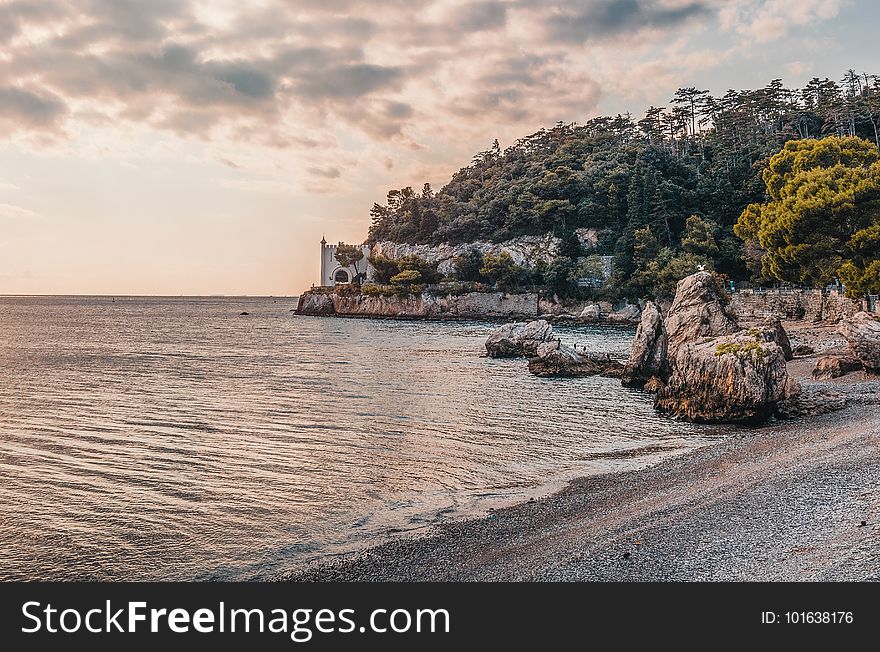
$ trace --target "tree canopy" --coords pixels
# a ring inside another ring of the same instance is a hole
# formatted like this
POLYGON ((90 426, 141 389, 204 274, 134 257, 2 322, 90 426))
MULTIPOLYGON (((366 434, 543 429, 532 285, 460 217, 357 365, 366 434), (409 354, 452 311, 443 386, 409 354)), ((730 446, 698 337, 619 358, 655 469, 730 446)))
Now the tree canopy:
MULTIPOLYGON (((815 78, 802 89, 786 88, 780 79, 756 90, 731 90, 719 97, 694 87, 679 89, 665 107, 650 107, 640 120, 629 114, 594 118, 583 124, 563 123, 532 133, 502 150, 497 141, 462 168, 438 192, 426 183, 419 192, 410 187, 389 191, 385 203, 372 206, 368 242, 387 240, 414 244, 467 243, 479 240, 499 242, 518 236, 551 234, 572 243, 575 230, 588 227, 600 233, 597 247, 588 252, 566 245, 561 259, 539 271, 548 275, 545 281, 565 292, 574 289, 569 279, 586 254, 614 255, 614 286, 619 294, 637 296, 669 283, 656 277, 660 265, 684 271, 701 264, 740 281, 754 274, 769 279, 806 280, 840 273, 859 285, 867 281, 875 244, 867 233, 849 244, 848 255, 863 257, 844 269, 816 248, 806 257, 812 272, 800 277, 780 258, 763 265, 767 249, 753 233, 743 241, 734 235, 734 223, 747 224, 751 218, 741 216, 770 200, 801 167, 831 169, 824 158, 838 156, 832 151, 804 149, 802 156, 771 162, 771 157, 792 142, 837 137, 848 143, 852 156, 870 156, 864 148, 880 144, 880 79, 850 70, 838 81, 815 78), (652 241, 651 260, 637 250, 652 241), (762 173, 767 165, 774 165, 768 186, 762 173)), ((842 172, 814 172, 813 184, 859 183, 842 172)), ((463 262, 462 276, 478 277, 477 257, 463 262)), ((858 200, 871 194, 865 188, 858 200)))
POLYGON ((794 282, 824 284, 840 279, 844 282, 850 295, 855 296, 880 290, 880 160, 880 150, 871 142, 853 137, 835 137, 821 140, 810 139, 790 142, 772 158, 763 173, 769 201, 751 205, 745 209, 735 227, 736 234, 749 243, 764 276, 794 282))

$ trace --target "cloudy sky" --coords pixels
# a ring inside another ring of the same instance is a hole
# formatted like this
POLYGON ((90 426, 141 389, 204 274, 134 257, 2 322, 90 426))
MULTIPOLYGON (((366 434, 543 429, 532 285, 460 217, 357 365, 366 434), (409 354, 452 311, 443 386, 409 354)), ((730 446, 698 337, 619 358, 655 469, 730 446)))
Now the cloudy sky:
POLYGON ((541 127, 665 103, 678 86, 695 85, 717 92, 759 86, 778 76, 793 87, 814 76, 840 78, 847 67, 880 74, 880 49, 876 44, 880 7, 869 0, 220 0, 0 0, 0 293, 237 294, 294 294, 318 280, 318 240, 360 242, 366 234, 369 207, 392 187, 442 182, 497 137, 503 146, 541 127))

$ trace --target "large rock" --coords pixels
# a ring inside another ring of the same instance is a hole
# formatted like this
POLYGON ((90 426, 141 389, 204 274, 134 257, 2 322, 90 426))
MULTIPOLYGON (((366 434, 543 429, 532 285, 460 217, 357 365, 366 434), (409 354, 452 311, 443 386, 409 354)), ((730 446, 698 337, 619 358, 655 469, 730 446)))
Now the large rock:
POLYGON ((563 344, 558 339, 538 345, 537 355, 529 360, 529 371, 535 375, 542 377, 578 377, 598 375, 603 375, 611 377, 619 377, 622 370, 622 365, 608 356, 582 353, 573 348, 563 344))
POLYGON ((840 326, 839 331, 848 342, 850 348, 866 369, 873 372, 880 372, 880 320, 864 312, 859 312, 851 318, 844 318, 840 326))
POLYGON ((553 339, 553 328, 546 320, 542 319, 526 323, 518 322, 506 324, 498 328, 490 334, 485 344, 488 355, 492 357, 507 357, 536 356, 539 344, 553 339))
POLYGON ((852 355, 843 354, 845 355, 823 355, 818 359, 815 367, 812 372, 812 377, 817 380, 824 380, 831 379, 843 376, 851 372, 862 370, 863 366, 860 360, 852 355))
POLYGON ((680 342, 670 360, 671 374, 656 396, 655 405, 658 409, 683 419, 696 422, 732 422, 759 423, 771 416, 777 404, 798 394, 801 389, 796 382, 790 382, 787 374, 785 357, 781 347, 774 342, 769 342, 746 331, 731 335, 680 342))
POLYGON ((643 387, 651 378, 658 378, 662 376, 667 352, 667 342, 662 315, 656 305, 650 301, 645 304, 632 346, 629 359, 625 366, 622 376, 622 381, 625 386, 643 387))
POLYGON ((713 275, 707 272, 698 272, 681 280, 677 285, 675 298, 664 323, 668 343, 669 355, 673 356, 678 347, 686 342, 693 342, 700 338, 732 334, 740 330, 737 322, 726 310, 726 300, 713 275))
POLYGON ((774 342, 782 348, 786 361, 794 360, 792 347, 788 336, 781 322, 778 318, 769 318, 764 325, 757 329, 760 336, 769 342, 774 342))
POLYGON ((607 317, 607 321, 610 323, 626 324, 638 322, 641 312, 638 306, 633 304, 627 304, 620 309, 611 313, 607 317))
POLYGON ((336 314, 332 295, 316 292, 305 292, 299 298, 296 313, 302 315, 327 316, 336 314))
POLYGON ((602 314, 600 306, 597 304, 589 304, 584 307, 579 316, 579 320, 587 322, 596 322, 600 320, 602 314))

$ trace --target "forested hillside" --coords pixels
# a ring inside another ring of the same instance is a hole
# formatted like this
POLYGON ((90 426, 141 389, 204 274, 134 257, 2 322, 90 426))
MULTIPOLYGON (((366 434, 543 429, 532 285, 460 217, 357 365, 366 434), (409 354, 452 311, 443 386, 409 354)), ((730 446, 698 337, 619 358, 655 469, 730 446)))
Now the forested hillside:
POLYGON ((562 253, 573 261, 585 252, 578 251, 573 230, 592 226, 602 232, 597 253, 615 255, 616 285, 628 294, 649 294, 659 269, 705 262, 736 280, 762 275, 760 269, 748 269, 742 259, 744 242, 733 233, 733 225, 749 205, 767 199, 762 174, 770 158, 790 140, 834 136, 858 136, 880 146, 880 78, 850 71, 839 81, 814 79, 803 89, 787 89, 779 79, 758 90, 729 91, 721 98, 695 88, 679 89, 666 107, 651 107, 640 120, 628 115, 595 118, 584 124, 560 124, 520 139, 502 151, 497 141, 435 193, 427 183, 419 192, 410 187, 390 191, 385 205, 374 204, 368 241, 389 240, 410 243, 463 243, 479 240, 501 241, 520 235, 552 232, 571 245, 562 253))

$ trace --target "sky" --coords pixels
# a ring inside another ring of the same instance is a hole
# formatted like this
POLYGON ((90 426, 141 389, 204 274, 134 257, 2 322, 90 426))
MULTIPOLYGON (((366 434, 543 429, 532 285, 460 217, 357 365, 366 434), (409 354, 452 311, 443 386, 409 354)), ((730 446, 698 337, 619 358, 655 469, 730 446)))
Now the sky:
POLYGON ((370 207, 393 188, 430 182, 437 188, 497 137, 503 147, 543 126, 629 111, 638 116, 650 105, 665 105, 678 87, 694 85, 720 94, 730 88, 756 88, 776 77, 795 87, 816 76, 840 79, 848 68, 880 74, 880 49, 876 44, 880 4, 867 0, 223 0, 0 0, 0 294, 294 295, 319 280, 319 240, 361 242, 366 238, 370 207))

